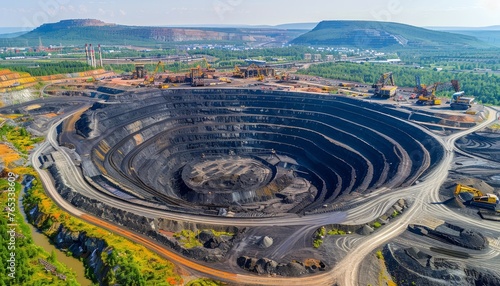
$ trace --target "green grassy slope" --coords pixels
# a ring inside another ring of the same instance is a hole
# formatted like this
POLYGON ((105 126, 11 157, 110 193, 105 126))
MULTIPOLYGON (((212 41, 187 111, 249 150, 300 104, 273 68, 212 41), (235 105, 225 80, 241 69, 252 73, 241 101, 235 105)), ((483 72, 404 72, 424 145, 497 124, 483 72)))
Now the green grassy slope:
POLYGON ((294 39, 292 43, 296 44, 319 45, 346 46, 362 48, 414 47, 447 47, 451 46, 458 47, 481 47, 485 45, 476 38, 471 36, 430 30, 403 24, 388 22, 364 21, 324 21, 320 23, 311 31, 294 39))

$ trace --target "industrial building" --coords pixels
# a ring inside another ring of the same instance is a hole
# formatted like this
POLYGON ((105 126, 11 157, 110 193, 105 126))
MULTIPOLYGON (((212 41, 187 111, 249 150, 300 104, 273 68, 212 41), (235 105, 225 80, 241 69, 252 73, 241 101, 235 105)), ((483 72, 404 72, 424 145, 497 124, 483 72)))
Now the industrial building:
POLYGON ((271 67, 266 66, 264 67, 260 67, 254 64, 251 65, 247 67, 236 67, 235 72, 234 70, 233 75, 234 77, 243 78, 251 78, 270 77, 274 77, 275 75, 275 69, 271 67))

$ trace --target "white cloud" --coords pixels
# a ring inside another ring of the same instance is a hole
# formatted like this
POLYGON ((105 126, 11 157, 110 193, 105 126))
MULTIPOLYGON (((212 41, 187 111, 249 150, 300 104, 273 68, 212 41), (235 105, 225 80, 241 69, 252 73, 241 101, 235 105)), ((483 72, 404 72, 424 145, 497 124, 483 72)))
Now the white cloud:
POLYGON ((488 10, 499 10, 500 8, 500 3, 496 0, 479 0, 480 3, 479 3, 482 7, 487 9, 488 10))
POLYGON ((78 11, 79 14, 84 14, 88 12, 88 10, 86 6, 84 5, 80 5, 78 11))

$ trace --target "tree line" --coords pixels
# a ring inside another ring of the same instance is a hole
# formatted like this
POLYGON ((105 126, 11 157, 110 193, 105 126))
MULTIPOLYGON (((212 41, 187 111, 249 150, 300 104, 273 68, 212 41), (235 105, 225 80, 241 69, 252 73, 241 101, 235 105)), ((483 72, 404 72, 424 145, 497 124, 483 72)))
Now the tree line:
POLYGON ((33 76, 44 76, 57 74, 61 74, 74 73, 88 71, 92 70, 94 68, 85 63, 76 61, 61 61, 59 62, 39 62, 30 66, 24 65, 0 65, 0 69, 9 69, 12 71, 21 72, 25 72, 29 73, 33 76))

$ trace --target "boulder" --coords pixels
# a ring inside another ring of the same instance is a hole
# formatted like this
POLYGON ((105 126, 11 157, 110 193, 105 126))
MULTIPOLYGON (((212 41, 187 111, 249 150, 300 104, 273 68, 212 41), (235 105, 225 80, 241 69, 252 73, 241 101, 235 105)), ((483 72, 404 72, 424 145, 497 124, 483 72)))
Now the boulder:
POLYGON ((306 273, 306 269, 304 266, 297 262, 291 262, 285 265, 279 265, 277 268, 277 273, 282 276, 295 277, 301 276, 302 275, 306 273))
POLYGON ((209 241, 210 240, 215 237, 215 236, 212 231, 208 230, 204 230, 199 233, 197 238, 201 241, 199 242, 205 243, 209 241))
POLYGON ((364 225, 363 227, 358 230, 358 233, 362 235, 368 235, 372 233, 373 233, 374 229, 368 225, 364 225))
POLYGON ((395 204, 392 208, 398 212, 401 213, 403 209, 402 210, 402 206, 401 208, 400 206, 396 204, 396 206, 395 204))
POLYGON ((397 204, 402 208, 406 208, 406 205, 405 200, 401 199, 399 200, 398 200, 397 204))
POLYGON ((258 244, 259 246, 263 248, 267 248, 271 246, 272 246, 273 242, 273 239, 271 237, 265 236, 261 238, 258 244))
POLYGON ((213 249, 217 248, 223 241, 222 239, 217 237, 214 237, 204 243, 204 247, 206 248, 213 249))

